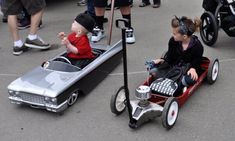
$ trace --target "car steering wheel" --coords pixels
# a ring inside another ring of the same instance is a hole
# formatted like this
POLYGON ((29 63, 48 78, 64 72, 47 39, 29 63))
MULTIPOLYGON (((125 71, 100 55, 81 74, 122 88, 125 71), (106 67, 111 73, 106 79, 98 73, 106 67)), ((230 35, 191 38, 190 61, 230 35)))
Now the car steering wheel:
POLYGON ((59 61, 70 64, 72 65, 72 64, 69 59, 63 56, 60 56, 56 58, 55 57, 54 61, 59 61))

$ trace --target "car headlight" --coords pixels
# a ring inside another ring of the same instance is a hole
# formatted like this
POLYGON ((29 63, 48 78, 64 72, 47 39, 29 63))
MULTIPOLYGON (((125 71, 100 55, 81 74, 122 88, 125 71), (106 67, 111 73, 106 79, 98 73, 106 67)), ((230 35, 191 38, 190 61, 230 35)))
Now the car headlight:
POLYGON ((50 101, 50 97, 45 97, 45 101, 49 101, 48 102, 50 101))
POLYGON ((10 95, 14 95, 14 91, 10 90, 8 90, 8 92, 10 95))
POLYGON ((53 98, 50 100, 54 103, 58 102, 57 101, 57 98, 53 98))
POLYGON ((57 102, 57 98, 45 97, 45 101, 51 104, 56 104, 57 102))
POLYGON ((16 96, 20 94, 20 92, 11 90, 8 90, 9 95, 12 96, 16 96))

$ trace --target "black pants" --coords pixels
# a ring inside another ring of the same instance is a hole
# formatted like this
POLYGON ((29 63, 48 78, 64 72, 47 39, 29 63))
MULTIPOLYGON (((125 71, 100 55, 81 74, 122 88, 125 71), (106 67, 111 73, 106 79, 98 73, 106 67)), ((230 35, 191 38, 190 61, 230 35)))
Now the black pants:
POLYGON ((187 71, 189 70, 189 64, 184 64, 180 66, 172 66, 165 62, 163 63, 156 66, 158 67, 153 68, 149 71, 150 73, 154 78, 154 80, 158 79, 159 78, 168 78, 178 83, 178 89, 176 93, 181 94, 182 94, 182 90, 184 87, 188 87, 196 83, 197 82, 193 80, 190 75, 187 75, 187 71))

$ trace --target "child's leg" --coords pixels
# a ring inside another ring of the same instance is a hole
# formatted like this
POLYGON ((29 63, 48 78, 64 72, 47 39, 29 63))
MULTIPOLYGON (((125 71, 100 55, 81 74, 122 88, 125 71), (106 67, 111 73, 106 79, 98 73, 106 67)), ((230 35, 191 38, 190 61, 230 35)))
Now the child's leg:
POLYGON ((194 81, 191 77, 191 75, 187 75, 183 76, 182 80, 181 84, 182 83, 184 87, 188 87, 196 83, 196 81, 194 81))

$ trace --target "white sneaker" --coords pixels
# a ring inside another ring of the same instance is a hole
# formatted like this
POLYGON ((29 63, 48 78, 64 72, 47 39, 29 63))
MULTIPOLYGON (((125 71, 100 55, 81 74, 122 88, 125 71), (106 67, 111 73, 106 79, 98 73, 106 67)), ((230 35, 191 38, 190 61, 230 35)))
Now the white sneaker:
POLYGON ((93 30, 93 32, 91 38, 92 43, 93 42, 97 42, 101 40, 103 37, 104 39, 105 34, 104 36, 104 30, 100 29, 97 27, 96 26, 93 30))
POLYGON ((130 28, 126 30, 126 43, 131 44, 135 43, 135 39, 134 32, 132 28, 130 28))

